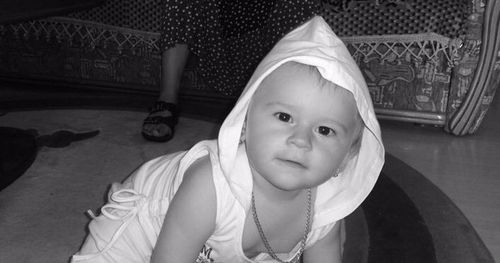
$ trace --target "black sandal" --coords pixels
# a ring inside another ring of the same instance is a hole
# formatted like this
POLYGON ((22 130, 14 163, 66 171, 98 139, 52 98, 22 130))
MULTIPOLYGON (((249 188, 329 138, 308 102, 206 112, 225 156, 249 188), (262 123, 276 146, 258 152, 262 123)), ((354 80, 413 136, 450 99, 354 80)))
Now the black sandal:
POLYGON ((148 117, 144 120, 142 128, 142 136, 146 139, 151 141, 160 142, 165 142, 170 140, 174 136, 175 126, 178 122, 178 114, 177 107, 175 104, 162 101, 156 101, 152 108, 150 109, 148 117), (144 132, 144 125, 157 125, 159 124, 165 124, 170 128, 171 132, 163 136, 156 136, 148 134, 144 132), (168 111, 172 114, 166 117, 162 116, 150 116, 153 114, 158 112, 162 112, 164 111, 168 111))

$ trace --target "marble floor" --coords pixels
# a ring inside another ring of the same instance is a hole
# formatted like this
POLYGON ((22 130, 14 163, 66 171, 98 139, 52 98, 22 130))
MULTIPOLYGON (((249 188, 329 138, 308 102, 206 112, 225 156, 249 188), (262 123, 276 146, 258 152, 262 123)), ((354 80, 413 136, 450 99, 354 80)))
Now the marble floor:
POLYGON ((497 95, 482 124, 476 134, 462 137, 446 134, 441 128, 390 121, 381 121, 383 136, 387 151, 408 164, 423 174, 452 199, 470 221, 492 254, 496 262, 500 262, 500 133, 500 100, 497 95))

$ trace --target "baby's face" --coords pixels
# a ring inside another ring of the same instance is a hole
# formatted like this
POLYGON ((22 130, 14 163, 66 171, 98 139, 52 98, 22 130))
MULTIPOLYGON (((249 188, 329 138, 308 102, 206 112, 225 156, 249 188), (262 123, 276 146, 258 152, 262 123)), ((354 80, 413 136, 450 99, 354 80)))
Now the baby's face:
POLYGON ((352 94, 345 89, 331 85, 319 87, 318 75, 296 65, 285 64, 277 69, 264 80, 254 96, 248 111, 245 136, 247 153, 254 177, 259 180, 269 183, 281 190, 291 191, 320 185, 334 175, 343 162, 347 161, 352 143, 358 134, 360 122, 357 118, 357 108, 352 94))

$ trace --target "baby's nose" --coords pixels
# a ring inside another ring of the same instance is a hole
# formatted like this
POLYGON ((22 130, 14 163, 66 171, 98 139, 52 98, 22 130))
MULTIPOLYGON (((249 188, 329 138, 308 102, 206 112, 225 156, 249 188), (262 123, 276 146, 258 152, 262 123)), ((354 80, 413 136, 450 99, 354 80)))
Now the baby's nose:
POLYGON ((299 148, 302 148, 307 150, 311 148, 312 144, 311 142, 312 138, 312 132, 309 128, 296 127, 293 132, 288 139, 288 143, 294 145, 299 148))

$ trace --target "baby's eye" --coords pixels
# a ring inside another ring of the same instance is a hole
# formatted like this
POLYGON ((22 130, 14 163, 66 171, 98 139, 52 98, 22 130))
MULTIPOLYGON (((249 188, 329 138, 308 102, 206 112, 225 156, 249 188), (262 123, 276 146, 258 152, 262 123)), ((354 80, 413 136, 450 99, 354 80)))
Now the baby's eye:
POLYGON ((281 112, 277 112, 279 113, 275 113, 274 116, 278 118, 281 121, 286 122, 290 122, 291 120, 291 116, 289 114, 281 112))
POLYGON ((328 127, 324 126, 320 126, 317 131, 322 135, 327 136, 334 135, 335 133, 336 132, 332 129, 328 127))

